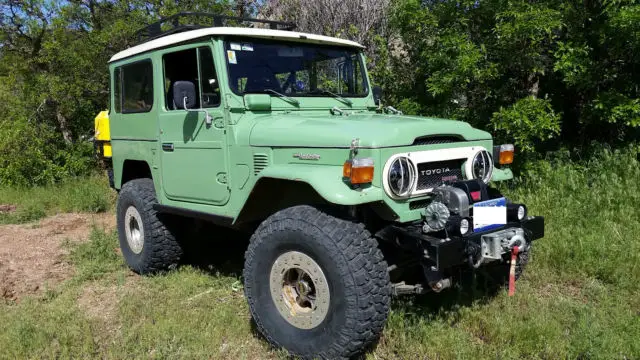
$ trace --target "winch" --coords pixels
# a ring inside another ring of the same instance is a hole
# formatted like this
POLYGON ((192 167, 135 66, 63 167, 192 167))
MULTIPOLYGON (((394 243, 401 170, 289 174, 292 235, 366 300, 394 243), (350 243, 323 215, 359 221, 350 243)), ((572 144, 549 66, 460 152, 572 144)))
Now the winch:
POLYGON ((433 201, 424 209, 424 222, 422 228, 423 233, 430 233, 444 230, 455 235, 465 235, 471 231, 472 224, 469 217, 470 209, 470 201, 469 196, 464 190, 455 186, 445 185, 436 188, 432 191, 433 201))
POLYGON ((511 228, 480 236, 479 243, 473 252, 474 253, 469 254, 470 258, 470 264, 475 268, 477 268, 484 263, 495 261, 502 260, 504 254, 510 252, 516 245, 521 252, 526 252, 529 246, 526 240, 524 230, 521 228, 511 228))

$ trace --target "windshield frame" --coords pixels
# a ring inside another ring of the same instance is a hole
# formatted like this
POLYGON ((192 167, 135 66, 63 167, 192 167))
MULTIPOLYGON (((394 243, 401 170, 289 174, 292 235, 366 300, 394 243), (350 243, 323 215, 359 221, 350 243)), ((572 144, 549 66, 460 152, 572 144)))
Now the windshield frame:
MULTIPOLYGON (((229 60, 226 54, 227 48, 230 42, 255 42, 279 44, 279 43, 290 44, 300 44, 308 46, 351 51, 357 56, 363 79, 363 83, 366 87, 366 91, 360 94, 337 94, 344 98, 364 99, 370 96, 372 91, 368 72, 362 49, 348 46, 343 46, 331 44, 321 44, 310 42, 280 39, 268 39, 239 36, 225 36, 220 39, 223 52, 223 59, 225 64, 226 74, 226 86, 230 92, 238 96, 242 97, 246 95, 257 94, 269 94, 274 97, 275 95, 267 91, 259 92, 237 92, 232 85, 231 71, 229 60)), ((318 93, 308 93, 283 94, 291 98, 318 98, 335 99, 335 97, 320 90, 318 93)))

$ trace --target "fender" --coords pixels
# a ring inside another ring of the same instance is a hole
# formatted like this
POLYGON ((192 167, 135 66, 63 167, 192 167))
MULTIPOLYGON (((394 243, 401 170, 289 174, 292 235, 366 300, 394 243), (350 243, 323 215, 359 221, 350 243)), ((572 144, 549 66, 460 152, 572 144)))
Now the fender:
POLYGON ((286 164, 278 164, 269 166, 260 173, 258 180, 262 178, 272 178, 305 182, 315 189, 320 196, 330 203, 340 205, 356 205, 383 200, 384 196, 384 190, 378 187, 370 186, 359 189, 353 189, 346 183, 342 179, 342 166, 320 165, 286 164))
POLYGON ((501 181, 513 179, 513 174, 512 170, 508 168, 502 169, 495 167, 494 168, 492 176, 491 181, 501 181))

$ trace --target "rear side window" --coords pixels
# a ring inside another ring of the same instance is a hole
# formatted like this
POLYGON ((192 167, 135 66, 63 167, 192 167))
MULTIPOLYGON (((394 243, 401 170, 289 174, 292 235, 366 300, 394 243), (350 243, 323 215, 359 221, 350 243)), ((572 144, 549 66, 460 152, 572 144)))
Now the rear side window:
POLYGON ((114 74, 115 79, 114 84, 114 92, 115 108, 116 112, 131 113, 149 112, 153 106, 153 71, 151 59, 142 61, 123 66, 115 69, 114 74))
POLYGON ((119 67, 114 70, 114 86, 113 90, 114 98, 114 109, 116 113, 121 113, 122 109, 122 87, 121 68, 119 67))

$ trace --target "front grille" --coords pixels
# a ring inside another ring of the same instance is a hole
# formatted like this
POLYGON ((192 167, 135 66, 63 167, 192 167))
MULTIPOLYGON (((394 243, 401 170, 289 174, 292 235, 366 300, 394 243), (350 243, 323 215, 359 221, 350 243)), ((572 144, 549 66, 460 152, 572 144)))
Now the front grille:
POLYGON ((416 146, 432 145, 437 144, 453 143, 462 141, 464 140, 456 136, 422 136, 424 137, 419 137, 414 140, 413 145, 416 146))
POLYGON ((417 165, 418 169, 418 177, 416 190, 423 190, 436 187, 445 183, 451 183, 457 181, 463 180, 462 165, 466 159, 458 159, 452 160, 421 163, 417 165))
POLYGON ((413 210, 421 208, 426 208, 426 206, 433 200, 429 199, 424 199, 422 200, 418 200, 410 202, 409 205, 410 210, 413 210))

